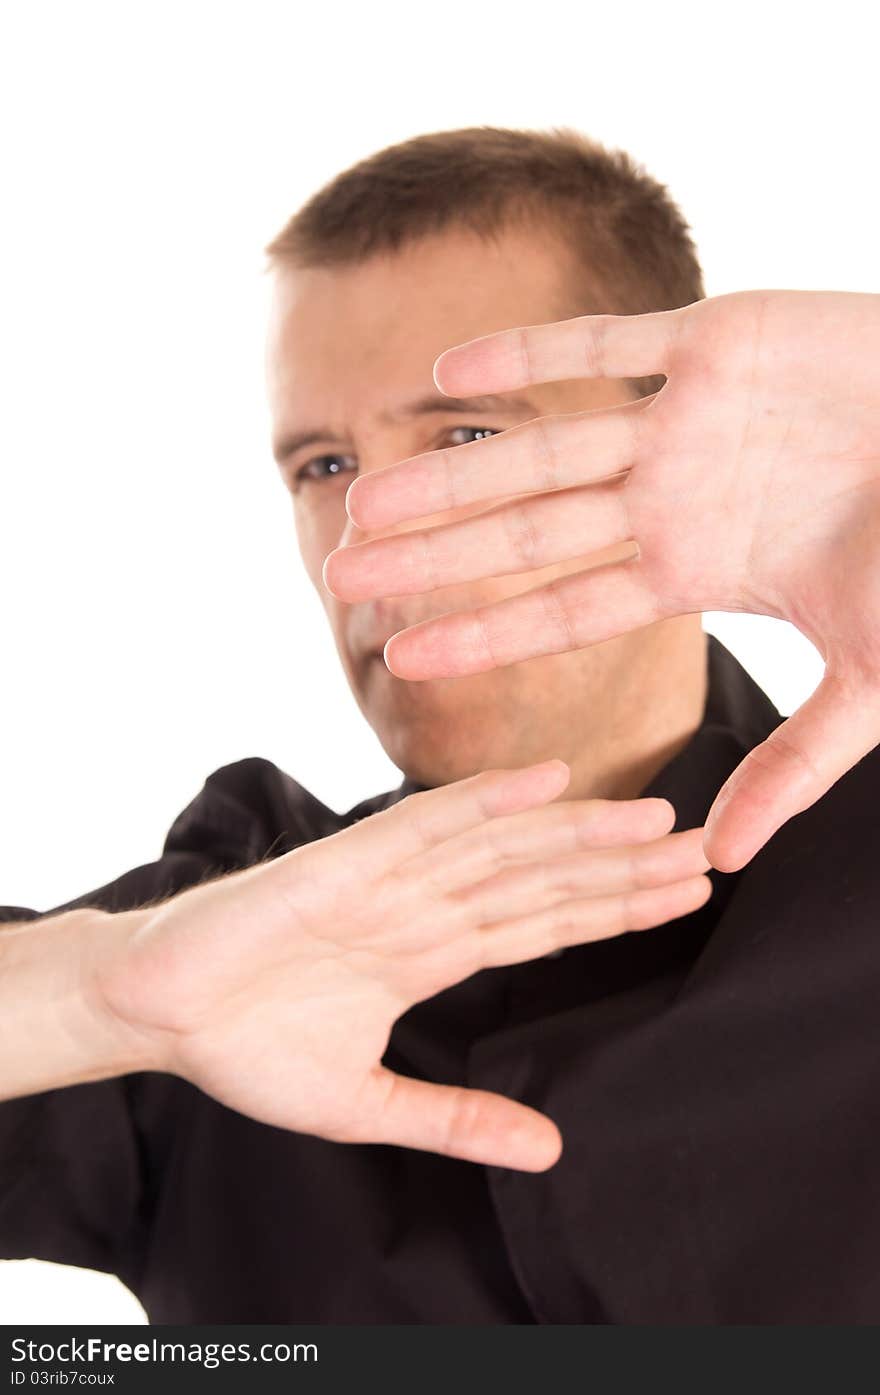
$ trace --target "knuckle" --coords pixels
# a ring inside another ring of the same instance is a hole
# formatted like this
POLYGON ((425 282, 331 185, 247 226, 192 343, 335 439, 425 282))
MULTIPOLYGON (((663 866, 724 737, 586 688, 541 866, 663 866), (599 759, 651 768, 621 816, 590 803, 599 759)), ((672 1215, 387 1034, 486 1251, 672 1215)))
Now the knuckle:
POLYGON ((521 369, 524 382, 529 383, 532 379, 532 369, 531 344, 528 329, 524 327, 519 330, 518 337, 518 344, 521 361, 521 369))
POLYGON ((448 511, 458 507, 458 492, 455 465, 451 451, 447 448, 441 448, 438 453, 443 472, 445 498, 446 502, 445 506, 448 511))
POLYGON ((560 634, 565 651, 578 648, 573 618, 566 601, 561 592, 560 582, 563 578, 558 581, 552 581, 542 588, 540 592, 548 619, 560 634))
POLYGON ((567 808, 568 820, 572 833, 573 851, 591 850, 596 842, 597 824, 601 819, 603 805, 608 802, 590 798, 580 812, 571 805, 563 806, 567 808))
POLYGON ((503 510, 502 517, 507 539, 516 560, 523 569, 533 569, 540 559, 540 541, 531 519, 528 503, 517 503, 503 510))
POLYGON ((585 873, 589 875, 588 869, 583 866, 581 860, 578 860, 578 865, 574 866, 568 863, 558 866, 553 875, 545 878, 548 889, 561 896, 574 896, 581 888, 585 873))
POLYGON ((411 829, 423 850, 427 850, 432 842, 426 815, 428 804, 426 797, 429 792, 425 791, 408 795, 399 805, 402 817, 411 829))
POLYGON ((483 846, 483 850, 488 856, 489 871, 493 871, 508 867, 515 860, 514 855, 505 838, 503 829, 499 828, 497 821, 489 820, 481 827, 479 840, 483 846))
POLYGON ((472 786, 479 815, 485 820, 487 828, 495 814, 495 800, 500 778, 504 772, 497 770, 486 770, 471 778, 472 786))
POLYGON ((606 318, 602 316, 594 316, 586 331, 583 346, 584 365, 587 377, 605 377, 605 336, 606 318))
POLYGON ((503 667, 506 661, 497 653, 493 644, 493 637, 491 607, 480 607, 472 613, 472 620, 490 668, 503 667))
POLYGON ((547 490, 557 490, 560 486, 560 477, 559 458, 551 424, 546 417, 538 417, 533 424, 533 429, 540 460, 541 472, 540 486, 547 490))
POLYGON ((481 1113, 481 1102, 478 1095, 471 1089, 460 1088, 455 1090, 450 1103, 449 1116, 444 1134, 447 1148, 453 1148, 475 1136, 478 1131, 481 1113))
POLYGON ((781 761, 794 764, 805 770, 817 781, 821 779, 821 775, 808 753, 779 727, 767 739, 749 753, 746 759, 751 760, 760 767, 771 771, 781 761))
POLYGON ((424 587, 428 590, 436 589, 438 585, 438 565, 435 541, 433 530, 427 529, 420 532, 418 536, 421 547, 421 559, 424 578, 424 587))
POLYGON ((652 886, 655 878, 651 851, 639 848, 629 848, 626 854, 628 882, 635 890, 644 890, 652 886))

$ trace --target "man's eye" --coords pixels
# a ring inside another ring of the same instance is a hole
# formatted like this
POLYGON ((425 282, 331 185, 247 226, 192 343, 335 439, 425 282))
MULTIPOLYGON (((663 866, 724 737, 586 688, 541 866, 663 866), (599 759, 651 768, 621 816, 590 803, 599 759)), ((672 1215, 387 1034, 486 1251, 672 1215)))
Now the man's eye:
MULTIPOLYGON (((463 426, 454 428, 450 433, 450 437, 454 438, 465 432, 472 440, 483 439, 498 433, 498 430, 492 428, 463 426)), ((456 445, 468 443, 466 437, 464 440, 460 439, 453 439, 452 443, 456 445)))
POLYGON ((342 455, 328 454, 311 459, 296 471, 294 477, 294 486, 311 481, 320 481, 348 475, 357 471, 357 463, 354 457, 342 455))

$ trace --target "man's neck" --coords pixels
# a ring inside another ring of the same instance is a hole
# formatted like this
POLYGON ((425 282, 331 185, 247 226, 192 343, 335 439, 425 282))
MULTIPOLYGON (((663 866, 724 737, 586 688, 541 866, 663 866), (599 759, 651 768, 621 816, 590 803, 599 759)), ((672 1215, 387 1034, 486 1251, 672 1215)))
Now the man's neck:
POLYGON ((636 799, 654 778, 688 743, 703 721, 708 693, 708 638, 704 630, 696 628, 690 616, 688 625, 677 627, 670 621, 626 665, 626 684, 616 689, 614 715, 598 739, 583 741, 568 759, 572 774, 563 798, 636 799))

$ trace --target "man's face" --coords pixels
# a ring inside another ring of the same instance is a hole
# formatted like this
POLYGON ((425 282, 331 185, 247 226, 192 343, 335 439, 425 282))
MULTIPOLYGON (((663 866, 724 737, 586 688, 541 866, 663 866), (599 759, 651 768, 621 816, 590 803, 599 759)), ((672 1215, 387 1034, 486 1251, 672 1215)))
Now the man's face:
MULTIPOLYGON (((464 678, 410 682, 390 675, 381 654, 392 633, 432 616, 497 601, 583 567, 586 557, 512 576, 444 587, 428 594, 345 605, 328 592, 322 581, 322 563, 332 548, 368 537, 348 520, 343 500, 354 477, 422 452, 467 442, 539 416, 614 406, 632 398, 626 383, 580 380, 542 385, 521 394, 464 402, 443 397, 433 384, 432 365, 443 349, 496 330, 557 320, 585 311, 576 298, 577 275, 569 250, 552 234, 510 228, 492 242, 460 229, 432 235, 392 253, 340 268, 279 268, 267 359, 276 459, 292 500, 299 544, 307 571, 323 602, 349 683, 361 709, 393 762, 419 784, 438 785, 492 766, 509 766, 554 755, 564 758, 589 735, 591 714, 600 704, 605 722, 616 667, 626 658, 620 638, 575 653, 548 656, 464 678)), ((466 507, 387 531, 397 532, 465 517, 495 505, 466 507)), ((589 565, 629 555, 633 545, 626 542, 589 555, 589 565)))

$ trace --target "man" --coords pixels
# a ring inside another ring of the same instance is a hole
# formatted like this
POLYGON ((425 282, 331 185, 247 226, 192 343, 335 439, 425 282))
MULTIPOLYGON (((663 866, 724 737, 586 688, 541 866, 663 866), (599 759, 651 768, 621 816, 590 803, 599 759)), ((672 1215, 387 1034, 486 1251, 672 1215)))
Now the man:
POLYGON ((719 787, 748 752, 782 722, 774 706, 694 614, 674 616, 604 642, 456 678, 409 682, 382 666, 386 640, 419 620, 504 599, 632 551, 630 543, 530 571, 343 605, 323 583, 330 550, 367 539, 345 513, 346 485, 416 453, 459 445, 546 415, 627 405, 658 383, 572 379, 482 401, 443 400, 430 379, 437 354, 471 337, 591 312, 631 314, 690 305, 704 294, 688 230, 663 189, 630 162, 572 135, 475 130, 419 138, 362 162, 318 194, 271 245, 278 286, 269 373, 278 463, 291 496, 303 559, 326 607, 345 670, 362 709, 405 777, 399 789, 337 816, 268 762, 253 757, 216 770, 169 830, 161 859, 50 913, 7 907, 3 968, 9 1098, 0 1107, 0 1250, 116 1271, 158 1322, 701 1323, 870 1320, 878 1309, 875 1084, 866 1050, 876 1016, 866 985, 876 972, 874 871, 860 829, 877 781, 874 761, 863 761, 740 873, 705 876, 700 827, 719 787))

